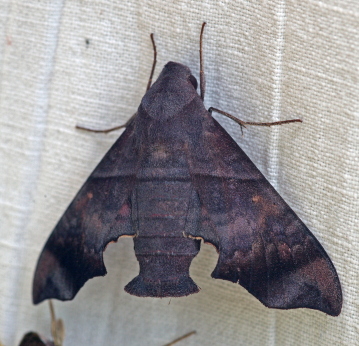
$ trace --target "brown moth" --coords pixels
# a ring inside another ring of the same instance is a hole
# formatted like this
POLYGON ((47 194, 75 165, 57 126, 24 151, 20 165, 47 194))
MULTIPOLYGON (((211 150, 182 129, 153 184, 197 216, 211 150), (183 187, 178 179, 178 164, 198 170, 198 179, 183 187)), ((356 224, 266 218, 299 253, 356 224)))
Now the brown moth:
MULTIPOLYGON (((200 291, 189 275, 190 263, 200 250, 201 240, 214 245, 219 254, 218 263, 212 274, 213 278, 227 280, 241 285, 268 307, 281 309, 304 308, 317 309, 335 317, 341 312, 342 298, 340 283, 332 262, 316 238, 280 196, 233 139, 211 115, 213 108, 206 109, 203 102, 205 89, 202 53, 203 23, 200 42, 201 62, 200 82, 201 96, 197 92, 197 81, 187 66, 173 62, 167 63, 155 83, 151 87, 151 81, 135 116, 130 119, 124 132, 93 171, 60 220, 45 245, 38 262, 33 285, 33 300, 35 304, 50 298, 71 300, 88 279, 106 274, 102 253, 108 243, 117 241, 120 236, 133 236, 135 253, 140 265, 140 273, 124 288, 129 294, 144 297, 181 297, 200 291)), ((292 120, 274 123, 247 123, 219 110, 242 125, 275 125, 301 120, 292 120)))
POLYGON ((48 340, 46 340, 37 333, 35 332, 29 332, 25 334, 19 345, 20 346, 55 346, 53 342, 48 340))
POLYGON ((57 319, 56 317, 54 308, 51 300, 49 300, 49 305, 51 317, 51 330, 52 340, 47 339, 38 333, 32 331, 25 334, 19 345, 20 346, 62 346, 63 344, 65 333, 64 323, 63 323, 62 319, 57 319))

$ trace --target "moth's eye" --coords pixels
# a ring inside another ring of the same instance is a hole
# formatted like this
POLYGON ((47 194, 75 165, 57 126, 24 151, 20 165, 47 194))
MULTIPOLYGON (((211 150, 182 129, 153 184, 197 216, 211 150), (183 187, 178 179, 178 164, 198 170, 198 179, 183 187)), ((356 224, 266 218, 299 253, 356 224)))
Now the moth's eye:
POLYGON ((195 89, 197 89, 198 85, 198 83, 196 79, 193 75, 190 75, 189 78, 189 80, 195 89))

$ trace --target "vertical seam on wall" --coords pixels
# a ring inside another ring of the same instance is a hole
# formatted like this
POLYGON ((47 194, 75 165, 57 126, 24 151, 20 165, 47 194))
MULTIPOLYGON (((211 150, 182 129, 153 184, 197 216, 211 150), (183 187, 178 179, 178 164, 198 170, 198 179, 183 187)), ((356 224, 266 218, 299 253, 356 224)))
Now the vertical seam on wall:
MULTIPOLYGON (((281 0, 278 4, 276 9, 277 25, 276 46, 273 76, 273 89, 272 114, 272 121, 279 121, 281 118, 281 107, 282 93, 281 89, 282 85, 282 66, 283 62, 284 38, 286 20, 285 16, 285 0, 281 0)), ((272 129, 269 145, 269 150, 268 171, 271 182, 277 189, 278 173, 279 169, 278 164, 278 160, 279 134, 280 126, 274 126, 272 129)))
MULTIPOLYGON (((272 115, 272 121, 279 121, 281 117, 282 83, 282 69, 283 59, 285 26, 286 22, 285 5, 285 0, 280 0, 276 8, 277 26, 276 45, 273 76, 273 92, 272 115)), ((268 171, 271 182, 274 187, 277 188, 279 167, 279 131, 280 126, 274 126, 270 137, 269 146, 269 150, 268 171)), ((276 314, 274 311, 271 320, 270 330, 269 334, 270 338, 268 344, 271 345, 276 345, 276 314)))
MULTIPOLYGON (((9 38, 8 33, 9 28, 11 25, 11 21, 15 20, 11 14, 12 5, 9 1, 7 4, 3 4, 2 7, 2 11, 3 11, 0 18, 5 19, 4 22, 3 28, 5 29, 1 36, 0 35, 2 44, 0 46, 0 77, 4 76, 3 75, 3 72, 6 58, 5 57, 8 51, 9 51, 8 44, 4 44, 4 42, 8 42, 9 39, 11 42, 11 35, 9 38)), ((5 79, 1 78, 0 89, 0 95, 2 95, 2 89, 4 81, 4 80, 5 79)))
MULTIPOLYGON (((33 159, 32 166, 36 168, 31 172, 25 185, 23 185, 24 203, 31 198, 37 189, 37 183, 41 166, 44 142, 46 135, 46 126, 51 94, 51 89, 50 85, 54 72, 55 61, 58 45, 60 28, 64 5, 66 0, 59 0, 49 5, 47 9, 49 16, 47 21, 42 24, 46 27, 46 39, 43 39, 47 44, 44 50, 44 75, 36 81, 36 88, 35 92, 36 98, 36 103, 32 112, 34 118, 33 127, 33 132, 30 139, 29 154, 33 159)), ((13 301, 9 305, 16 306, 15 300, 19 299, 22 288, 21 282, 23 279, 23 271, 19 270, 14 274, 14 278, 11 282, 13 286, 11 290, 13 293, 13 301)), ((25 240, 26 238, 20 236, 28 227, 32 212, 30 207, 20 220, 15 232, 14 237, 25 240)), ((24 263, 23 258, 29 258, 28 253, 34 250, 30 247, 21 252, 17 258, 20 263, 24 263)), ((19 309, 13 311, 12 316, 8 316, 8 320, 12 319, 11 323, 15 323, 20 320, 18 314, 22 311, 19 309)))

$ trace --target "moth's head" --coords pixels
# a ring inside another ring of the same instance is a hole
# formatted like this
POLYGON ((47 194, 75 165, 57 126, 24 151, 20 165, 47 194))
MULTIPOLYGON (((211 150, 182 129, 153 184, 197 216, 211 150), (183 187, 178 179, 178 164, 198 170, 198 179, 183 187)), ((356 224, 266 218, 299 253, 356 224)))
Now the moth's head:
POLYGON ((196 78, 192 75, 190 70, 187 66, 174 62, 167 62, 157 80, 146 93, 142 100, 141 105, 148 115, 159 120, 164 120, 177 115, 183 108, 191 102, 194 98, 199 96, 196 90, 198 85, 196 78))
POLYGON ((175 83, 183 83, 187 85, 182 85, 182 87, 190 86, 197 90, 198 84, 197 80, 192 74, 189 68, 182 64, 170 61, 164 67, 156 82, 167 80, 169 81, 175 81, 175 83))

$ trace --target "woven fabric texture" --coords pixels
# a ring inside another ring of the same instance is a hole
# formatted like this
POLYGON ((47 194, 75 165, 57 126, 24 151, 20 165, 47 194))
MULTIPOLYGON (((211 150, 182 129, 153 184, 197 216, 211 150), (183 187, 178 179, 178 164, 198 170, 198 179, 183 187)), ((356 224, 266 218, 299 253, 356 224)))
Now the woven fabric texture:
POLYGON ((336 267, 342 284, 344 299, 342 314, 336 318, 308 309, 281 311, 266 308, 238 284, 211 279, 210 275, 217 261, 217 252, 205 244, 191 265, 191 276, 202 289, 199 293, 184 298, 168 299, 137 298, 125 293, 123 287, 139 272, 131 238, 124 238, 108 247, 104 256, 108 275, 88 281, 72 302, 55 302, 56 314, 64 320, 66 329, 65 345, 162 345, 192 330, 198 332, 178 345, 353 345, 358 343, 359 237, 358 221, 359 157, 358 132, 359 68, 359 2, 349 0, 331 0, 193 1, 133 0, 123 1, 3 0, 0 5, 0 246, 0 340, 6 346, 17 345, 25 332, 32 330, 50 336, 50 321, 47 303, 33 306, 31 302, 32 277, 38 256, 49 234, 84 181, 122 131, 106 135, 83 132, 75 129, 76 124, 99 129, 122 124, 136 111, 147 85, 153 54, 149 33, 154 32, 159 55, 155 78, 166 62, 171 60, 188 65, 197 78, 199 73, 199 37, 201 22, 206 21, 204 45, 207 86, 205 105, 221 109, 248 121, 274 121, 300 117, 304 123, 268 128, 247 128, 242 136, 238 125, 220 115, 214 115, 224 126, 323 245, 336 267))

